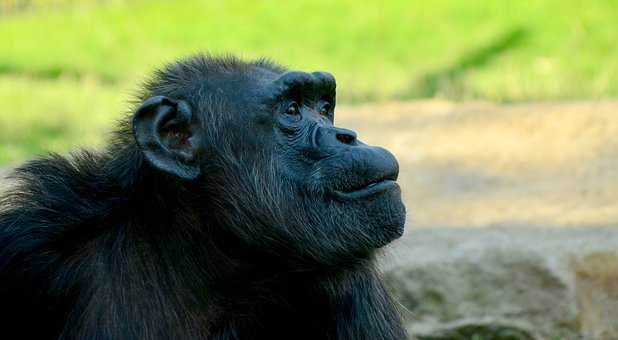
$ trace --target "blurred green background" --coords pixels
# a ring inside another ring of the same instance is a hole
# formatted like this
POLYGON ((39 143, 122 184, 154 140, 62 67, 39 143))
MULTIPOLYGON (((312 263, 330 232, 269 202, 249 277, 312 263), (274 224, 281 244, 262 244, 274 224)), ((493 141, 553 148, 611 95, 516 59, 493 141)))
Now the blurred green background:
POLYGON ((126 112, 128 100, 141 81, 156 67, 182 56, 201 51, 237 54, 246 58, 266 56, 295 69, 331 71, 338 78, 339 102, 344 104, 409 100, 421 98, 444 98, 450 100, 485 100, 498 102, 547 101, 611 98, 618 97, 618 1, 567 1, 563 0, 515 1, 492 0, 484 1, 327 1, 34 1, 0 0, 0 164, 13 163, 46 151, 65 151, 78 145, 98 145, 114 121, 126 112))

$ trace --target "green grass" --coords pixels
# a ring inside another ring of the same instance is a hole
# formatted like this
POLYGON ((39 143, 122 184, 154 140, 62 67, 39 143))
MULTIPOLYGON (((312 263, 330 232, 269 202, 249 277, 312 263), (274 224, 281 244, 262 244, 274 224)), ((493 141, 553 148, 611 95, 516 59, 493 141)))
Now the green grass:
POLYGON ((121 116, 126 99, 118 95, 118 89, 114 87, 102 86, 94 82, 85 80, 77 84, 73 81, 59 80, 33 81, 27 78, 13 77, 0 77, 0 102, 2 106, 0 113, 0 164, 14 162, 33 155, 42 154, 49 151, 62 152, 82 145, 95 146, 100 144, 105 134, 111 131, 111 124, 121 116))
POLYGON ((129 90, 154 68, 177 57, 200 51, 235 53, 248 58, 267 56, 296 69, 332 71, 338 79, 339 100, 349 102, 434 97, 512 101, 602 98, 618 96, 618 2, 611 0, 590 2, 557 0, 535 1, 383 1, 318 1, 115 1, 107 5, 66 6, 52 11, 35 10, 0 17, 0 132, 0 162, 17 161, 47 148, 62 151, 74 144, 100 140, 100 130, 116 117, 129 90), (92 121, 82 115, 95 111, 97 118, 92 121))

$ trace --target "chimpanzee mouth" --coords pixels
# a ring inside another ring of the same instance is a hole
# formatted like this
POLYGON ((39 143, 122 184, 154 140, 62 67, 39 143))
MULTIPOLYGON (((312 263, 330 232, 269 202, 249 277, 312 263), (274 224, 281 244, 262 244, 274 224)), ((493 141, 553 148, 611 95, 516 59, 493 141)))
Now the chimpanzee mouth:
POLYGON ((378 180, 371 181, 359 187, 352 187, 348 189, 342 190, 337 190, 333 191, 335 198, 346 201, 351 200, 355 200, 368 198, 388 191, 397 186, 396 181, 391 179, 380 179, 378 180))

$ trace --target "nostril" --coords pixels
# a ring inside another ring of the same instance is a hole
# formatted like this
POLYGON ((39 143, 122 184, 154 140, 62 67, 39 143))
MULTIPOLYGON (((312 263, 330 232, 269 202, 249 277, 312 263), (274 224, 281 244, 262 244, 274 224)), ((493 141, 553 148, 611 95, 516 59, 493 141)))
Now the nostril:
POLYGON ((348 144, 349 145, 354 143, 356 139, 356 136, 346 133, 337 133, 336 136, 337 140, 344 144, 348 144))

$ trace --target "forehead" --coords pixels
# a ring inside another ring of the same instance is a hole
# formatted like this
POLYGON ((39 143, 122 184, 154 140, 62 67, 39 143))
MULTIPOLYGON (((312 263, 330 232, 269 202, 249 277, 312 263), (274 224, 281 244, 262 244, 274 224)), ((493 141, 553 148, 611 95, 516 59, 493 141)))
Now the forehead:
POLYGON ((266 88, 270 86, 274 82, 283 74, 287 72, 280 72, 272 70, 259 67, 257 67, 249 72, 248 79, 252 86, 258 88, 266 88))

